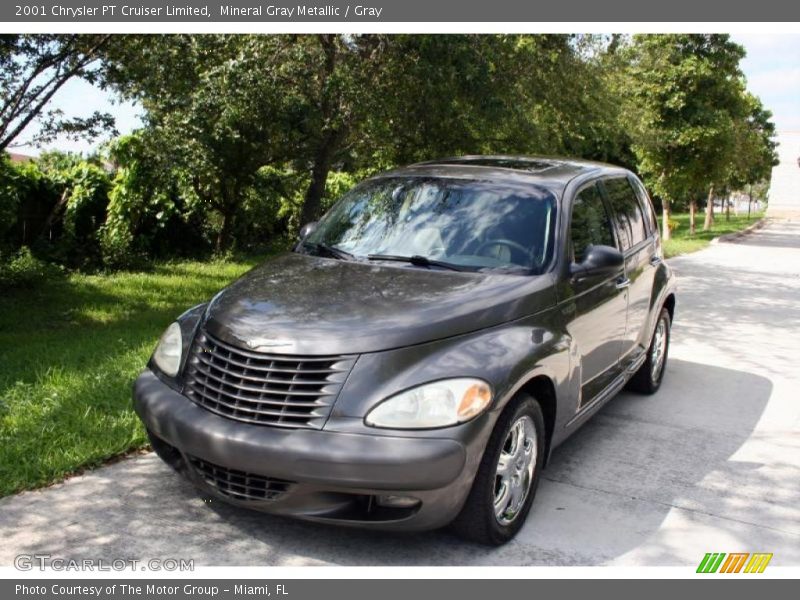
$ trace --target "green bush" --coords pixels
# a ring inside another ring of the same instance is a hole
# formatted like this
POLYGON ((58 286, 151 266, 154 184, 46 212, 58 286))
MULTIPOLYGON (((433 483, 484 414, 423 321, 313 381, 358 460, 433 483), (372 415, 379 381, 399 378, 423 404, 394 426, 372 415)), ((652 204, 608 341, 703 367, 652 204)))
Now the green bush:
POLYGON ((59 276, 64 272, 60 268, 37 258, 33 255, 28 247, 22 247, 8 258, 0 254, 0 290, 5 290, 17 288, 31 288, 47 279, 59 276))
POLYGON ((107 268, 112 270, 123 269, 142 268, 146 263, 146 257, 136 251, 133 242, 133 237, 128 231, 122 230, 115 230, 105 227, 101 229, 100 244, 103 265, 107 268))

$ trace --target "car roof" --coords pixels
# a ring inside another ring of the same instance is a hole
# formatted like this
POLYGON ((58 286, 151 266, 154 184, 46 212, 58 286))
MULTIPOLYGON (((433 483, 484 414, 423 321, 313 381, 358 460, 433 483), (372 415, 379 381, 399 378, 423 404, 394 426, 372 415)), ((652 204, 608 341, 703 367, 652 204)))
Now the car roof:
POLYGON ((569 158, 538 156, 501 155, 468 155, 421 162, 379 174, 376 178, 401 177, 436 177, 512 183, 532 183, 554 191, 562 191, 571 180, 578 176, 592 174, 628 174, 627 170, 620 167, 598 162, 569 158))

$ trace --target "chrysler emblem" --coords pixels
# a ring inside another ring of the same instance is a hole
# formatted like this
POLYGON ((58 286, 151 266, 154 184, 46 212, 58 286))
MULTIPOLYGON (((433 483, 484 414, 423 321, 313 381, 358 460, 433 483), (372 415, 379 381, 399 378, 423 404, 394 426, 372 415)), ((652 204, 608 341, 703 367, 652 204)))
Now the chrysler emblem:
POLYGON ((247 346, 251 349, 266 348, 285 346, 291 345, 291 342, 287 341, 283 342, 275 340, 262 339, 252 340, 254 339, 249 339, 245 341, 247 346))

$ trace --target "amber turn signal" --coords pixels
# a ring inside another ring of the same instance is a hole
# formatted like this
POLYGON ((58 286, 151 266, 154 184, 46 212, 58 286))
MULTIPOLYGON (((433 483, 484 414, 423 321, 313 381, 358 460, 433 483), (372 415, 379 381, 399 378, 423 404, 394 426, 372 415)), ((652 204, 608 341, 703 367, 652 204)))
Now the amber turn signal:
POLYGON ((460 421, 464 421, 470 419, 484 410, 491 400, 491 391, 488 385, 484 383, 475 383, 466 390, 459 405, 457 412, 460 421))

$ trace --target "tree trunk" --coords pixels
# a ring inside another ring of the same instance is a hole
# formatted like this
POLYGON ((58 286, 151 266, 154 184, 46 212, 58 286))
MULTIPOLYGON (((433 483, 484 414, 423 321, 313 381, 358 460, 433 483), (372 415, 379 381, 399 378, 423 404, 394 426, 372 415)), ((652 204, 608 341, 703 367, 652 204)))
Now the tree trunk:
POLYGON ((712 228, 714 221, 714 204, 713 200, 714 192, 714 187, 712 184, 709 189, 708 197, 706 205, 706 210, 704 226, 704 231, 709 230, 712 228))
POLYGON ((728 196, 725 201, 725 218, 726 222, 730 221, 730 209, 731 201, 730 196, 728 196))
POLYGON ((671 239, 670 222, 671 211, 670 208, 670 200, 667 198, 663 198, 662 201, 663 208, 662 219, 662 240, 666 241, 671 239))
POLYGON ((47 217, 41 230, 40 237, 50 239, 52 237, 48 233, 64 209, 69 199, 71 188, 66 187, 60 197, 57 203, 53 207, 47 217))
POLYGON ((338 103, 328 88, 328 83, 336 71, 338 54, 337 47, 336 35, 325 34, 317 36, 325 58, 322 70, 320 74, 320 89, 321 93, 320 110, 323 122, 322 134, 314 154, 311 172, 311 179, 305 195, 301 211, 299 227, 301 227, 319 218, 321 210, 321 200, 324 194, 327 179, 335 155, 343 138, 344 129, 329 124, 337 113, 338 103))
POLYGON ((690 234, 693 235, 696 233, 696 199, 692 198, 689 205, 690 213, 690 234))
POLYGON ((315 155, 311 173, 311 180, 306 192, 301 212, 300 227, 314 221, 319 218, 321 210, 321 200, 324 194, 328 175, 332 166, 333 158, 338 148, 341 136, 339 131, 328 131, 323 137, 315 155))
POLYGON ((215 244, 215 252, 219 254, 227 250, 230 246, 231 236, 233 230, 235 211, 229 207, 224 211, 222 213, 222 224, 217 236, 215 244))
POLYGON ((749 222, 751 216, 752 193, 752 186, 748 186, 748 212, 747 217, 749 222))

